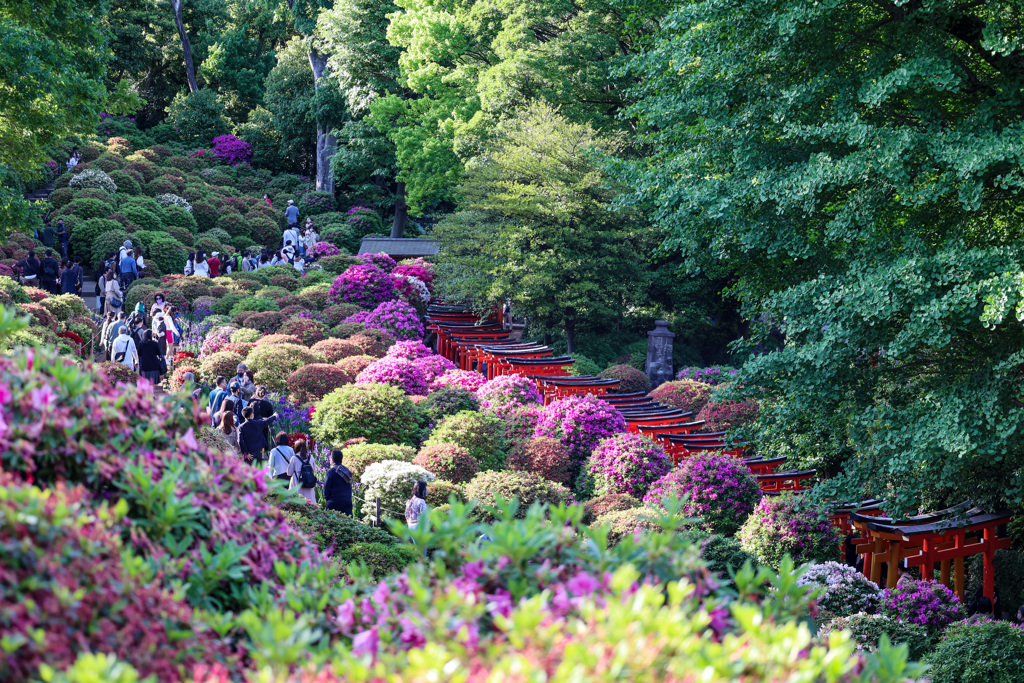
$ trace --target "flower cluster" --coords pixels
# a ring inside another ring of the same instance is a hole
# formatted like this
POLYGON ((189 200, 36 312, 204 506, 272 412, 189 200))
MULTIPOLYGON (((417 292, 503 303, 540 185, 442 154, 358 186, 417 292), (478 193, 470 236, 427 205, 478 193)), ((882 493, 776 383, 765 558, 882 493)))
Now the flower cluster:
POLYGON ((426 346, 419 340, 408 340, 397 342, 387 350, 386 357, 393 358, 402 358, 410 361, 414 361, 434 355, 433 350, 426 346))
POLYGON ((195 354, 187 351, 179 351, 174 354, 173 359, 173 363, 176 364, 186 360, 195 358, 195 354))
POLYGON ((479 464, 466 448, 456 444, 440 443, 421 449, 413 462, 445 480, 457 483, 464 483, 469 481, 479 472, 479 464))
POLYGON ((371 309, 383 302, 392 300, 395 296, 394 285, 388 274, 372 264, 364 264, 352 265, 334 281, 329 289, 328 298, 330 302, 340 302, 357 304, 365 308, 371 309))
POLYGON ((724 366, 714 366, 707 368, 687 367, 680 370, 676 376, 676 380, 696 380, 700 382, 712 385, 716 385, 731 382, 734 375, 738 374, 738 370, 724 366))
POLYGON ((545 408, 535 428, 533 437, 551 437, 559 440, 568 447, 574 462, 583 463, 600 441, 615 434, 626 431, 624 418, 614 407, 592 396, 572 396, 556 400, 545 408))
POLYGON ((410 276, 399 275, 392 273, 391 277, 396 289, 402 297, 411 303, 424 305, 430 302, 431 295, 425 283, 417 278, 410 276))
POLYGON ((650 393, 651 398, 663 404, 689 412, 698 413, 707 402, 711 394, 711 385, 700 381, 686 379, 662 383, 650 393))
POLYGON ((375 254, 362 254, 356 257, 367 263, 376 266, 386 273, 390 273, 396 268, 397 264, 393 258, 382 252, 375 254))
POLYGON ((662 447, 656 444, 646 437, 635 433, 624 433, 602 440, 589 457, 588 471, 594 482, 596 495, 615 494, 626 494, 640 499, 646 494, 651 485, 666 475, 672 467, 672 462, 662 447))
POLYGON ((477 396, 480 400, 482 409, 500 417, 505 417, 516 410, 531 404, 540 404, 542 399, 534 381, 520 375, 501 375, 483 384, 477 391, 477 396))
POLYGON ((423 282, 430 292, 432 292, 435 275, 431 264, 425 261, 421 258, 411 260, 403 261, 395 267, 393 273, 397 275, 403 275, 415 278, 423 282))
POLYGON ((356 384, 387 384, 401 388, 409 395, 426 395, 428 384, 426 377, 422 369, 414 363, 400 358, 384 358, 369 365, 356 377, 356 384))
POLYGON ((713 451, 699 453, 684 460, 680 466, 652 486, 644 499, 646 506, 659 507, 664 498, 685 498, 682 510, 687 515, 701 517, 704 527, 711 532, 731 535, 743 524, 761 497, 759 486, 745 466, 735 458, 713 451))
POLYGON ((380 304, 361 320, 355 320, 356 316, 352 316, 348 320, 352 322, 359 322, 367 327, 385 331, 393 335, 396 339, 413 340, 422 338, 424 334, 423 324, 415 308, 402 301, 387 301, 380 304))
POLYGON ((82 356, 84 353, 84 343, 80 335, 72 331, 64 331, 56 333, 58 337, 66 339, 73 343, 77 355, 82 356))
POLYGON ((414 483, 418 481, 432 482, 436 477, 424 468, 408 462, 388 460, 369 465, 360 476, 360 482, 363 486, 363 495, 364 501, 362 511, 365 519, 372 520, 376 515, 376 499, 380 498, 380 504, 383 516, 394 518, 404 518, 405 505, 414 483))
POLYGON ((707 421, 707 427, 714 431, 726 431, 738 428, 752 421, 758 414, 759 408, 756 402, 716 402, 713 398, 703 407, 697 415, 697 419, 707 421))
POLYGON ((160 194, 155 197, 156 201, 162 206, 166 207, 171 206, 177 206, 190 213, 192 212, 192 206, 186 199, 175 194, 169 193, 163 193, 165 194, 160 194))
MULTIPOLYGON (((877 586, 853 567, 833 561, 829 561, 819 564, 810 565, 797 581, 798 585, 810 585, 822 589, 817 597, 818 608, 827 617, 849 616, 861 612, 874 612, 878 605, 881 592, 877 586)), ((828 619, 819 617, 818 621, 823 622, 828 619)))
POLYGON ((445 357, 438 355, 431 355, 416 359, 413 363, 422 370, 429 386, 436 378, 446 373, 455 369, 455 365, 445 357))
POLYGON ((485 376, 477 372, 461 370, 449 370, 438 376, 430 383, 429 391, 432 393, 445 388, 458 387, 474 393, 486 382, 485 376))
POLYGON ((223 163, 234 166, 247 161, 251 158, 252 153, 252 149, 250 144, 230 134, 216 137, 212 141, 210 150, 215 157, 223 163))
POLYGON ((965 612, 963 604, 954 592, 941 583, 925 580, 913 580, 900 585, 893 589, 886 589, 882 595, 882 613, 893 618, 926 627, 933 633, 939 632, 950 624, 964 618, 965 612))
POLYGON ((308 432, 310 425, 310 413, 309 409, 302 407, 294 402, 286 395, 277 393, 271 393, 268 398, 278 415, 278 419, 275 424, 275 428, 287 432, 308 432))
POLYGON ((103 190, 112 195, 117 192, 117 185, 105 172, 99 169, 88 169, 75 175, 69 182, 70 189, 78 189, 95 188, 103 190))
POLYGON ((792 496, 784 495, 776 497, 764 496, 736 534, 744 550, 754 555, 760 563, 778 570, 784 555, 789 554, 796 564, 828 561, 835 557, 840 538, 830 521, 812 508, 798 506, 799 501, 792 496))
POLYGON ((338 247, 332 243, 328 242, 317 242, 309 249, 309 254, 315 258, 325 257, 338 255, 342 253, 338 247))

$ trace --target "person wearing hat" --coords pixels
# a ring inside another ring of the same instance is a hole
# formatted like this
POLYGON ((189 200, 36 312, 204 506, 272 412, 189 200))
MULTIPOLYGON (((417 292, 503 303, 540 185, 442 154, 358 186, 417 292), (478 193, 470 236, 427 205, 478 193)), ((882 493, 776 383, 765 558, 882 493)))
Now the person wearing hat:
POLYGON ((119 248, 118 259, 118 263, 122 260, 127 256, 129 251, 132 249, 133 245, 130 240, 127 240, 123 242, 123 245, 119 248))
POLYGON ((298 208, 293 201, 289 199, 287 208, 285 210, 285 214, 288 226, 295 226, 298 222, 299 212, 298 208))
POLYGON ((218 277, 220 272, 221 262, 219 258, 219 252, 215 251, 211 253, 211 257, 206 261, 209 268, 210 277, 213 278, 218 277))
POLYGON ((231 381, 238 384, 240 388, 240 393, 243 399, 248 402, 256 392, 256 387, 246 374, 247 366, 243 363, 239 363, 236 369, 236 374, 231 381))
POLYGON ((119 263, 121 283, 122 289, 126 291, 138 277, 137 261, 134 258, 134 253, 132 249, 128 249, 121 258, 119 263))
POLYGON ((232 377, 229 387, 229 394, 228 398, 232 400, 236 424, 242 423, 242 410, 246 407, 247 403, 243 397, 241 391, 241 384, 232 377))

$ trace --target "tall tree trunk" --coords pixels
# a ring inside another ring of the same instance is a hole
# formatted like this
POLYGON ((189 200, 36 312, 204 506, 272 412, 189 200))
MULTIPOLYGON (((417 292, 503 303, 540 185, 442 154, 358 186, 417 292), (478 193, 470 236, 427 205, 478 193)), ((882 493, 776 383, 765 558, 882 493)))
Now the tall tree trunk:
MULTIPOLYGON (((316 174, 316 190, 333 194, 335 189, 333 174, 330 163, 337 150, 337 139, 318 119, 317 126, 316 174)), ((322 54, 312 47, 308 54, 309 60, 314 77, 315 90, 319 90, 320 81, 326 69, 328 55, 322 54)))
POLYGON ((565 323, 565 330, 567 345, 567 353, 572 354, 576 353, 575 332, 575 320, 567 320, 565 323))
POLYGON ((186 74, 190 92, 195 92, 199 90, 195 70, 191 45, 183 20, 182 9, 183 0, 170 0, 175 20, 176 25, 182 44, 186 74))
POLYGON ((408 206, 406 200, 406 184, 403 182, 397 182, 397 198, 395 208, 395 212, 390 238, 401 238, 408 221, 408 206))

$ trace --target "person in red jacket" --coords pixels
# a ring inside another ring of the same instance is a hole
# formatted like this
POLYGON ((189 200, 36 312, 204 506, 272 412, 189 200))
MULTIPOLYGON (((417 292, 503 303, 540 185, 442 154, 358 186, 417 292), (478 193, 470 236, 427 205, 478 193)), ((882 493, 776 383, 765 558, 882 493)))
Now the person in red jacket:
POLYGON ((221 264, 221 262, 218 257, 219 257, 219 252, 213 252, 207 262, 209 266, 210 272, 210 277, 213 278, 218 277, 221 264))

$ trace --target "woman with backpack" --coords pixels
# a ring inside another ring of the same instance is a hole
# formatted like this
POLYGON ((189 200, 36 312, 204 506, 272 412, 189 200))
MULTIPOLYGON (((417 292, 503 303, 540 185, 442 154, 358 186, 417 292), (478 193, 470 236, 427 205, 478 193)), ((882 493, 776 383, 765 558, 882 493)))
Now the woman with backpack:
POLYGON ((308 454, 305 440, 298 440, 294 448, 295 454, 290 461, 287 471, 291 478, 288 490, 295 489, 311 503, 316 504, 315 488, 318 483, 312 466, 311 458, 308 454))
POLYGON ((275 440, 276 445, 271 451, 270 457, 271 475, 274 479, 282 480, 290 482, 289 466, 296 453, 289 445, 288 440, 288 436, 283 430, 276 435, 275 440))

